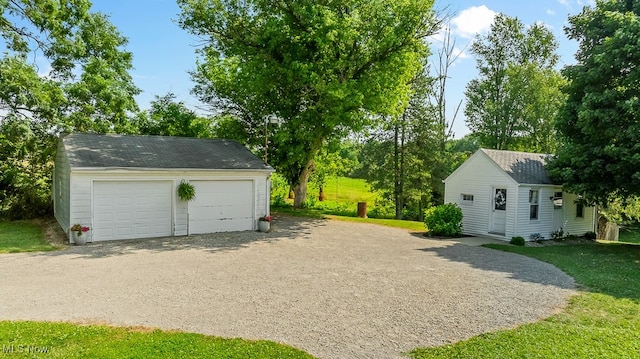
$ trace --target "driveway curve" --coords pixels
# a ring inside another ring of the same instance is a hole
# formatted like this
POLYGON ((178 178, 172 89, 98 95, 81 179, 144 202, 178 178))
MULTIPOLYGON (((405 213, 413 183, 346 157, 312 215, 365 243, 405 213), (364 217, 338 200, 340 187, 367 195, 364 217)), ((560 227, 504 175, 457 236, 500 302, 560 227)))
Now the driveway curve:
POLYGON ((566 305, 567 298, 575 293, 573 280, 557 268, 531 258, 445 240, 433 240, 399 229, 355 223, 282 217, 277 218, 270 233, 248 232, 92 244, 49 253, 0 255, 0 320, 40 320, 108 323, 116 325, 157 327, 227 337, 274 340, 302 349, 320 358, 395 358, 414 348, 446 344, 489 331, 512 327, 548 316, 566 305))

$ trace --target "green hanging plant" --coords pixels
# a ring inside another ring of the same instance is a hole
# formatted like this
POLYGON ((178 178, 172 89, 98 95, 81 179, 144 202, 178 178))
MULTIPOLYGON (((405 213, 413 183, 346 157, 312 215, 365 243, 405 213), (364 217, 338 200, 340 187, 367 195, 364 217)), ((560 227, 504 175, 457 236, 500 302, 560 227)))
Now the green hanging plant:
POLYGON ((195 187, 191 184, 187 182, 183 181, 178 185, 177 190, 177 192, 180 199, 184 201, 190 201, 194 199, 195 197, 195 187))

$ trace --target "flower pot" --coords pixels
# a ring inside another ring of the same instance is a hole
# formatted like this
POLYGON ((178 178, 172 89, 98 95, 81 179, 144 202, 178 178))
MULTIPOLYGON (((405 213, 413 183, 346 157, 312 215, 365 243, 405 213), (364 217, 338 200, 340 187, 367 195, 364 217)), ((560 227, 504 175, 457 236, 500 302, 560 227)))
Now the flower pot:
POLYGON ((86 245, 87 241, 86 242, 87 237, 87 233, 85 233, 82 235, 78 235, 76 232, 72 231, 71 233, 71 237, 75 245, 86 245))
POLYGON ((270 229, 270 223, 272 222, 266 221, 259 221, 259 231, 262 232, 268 232, 270 229))

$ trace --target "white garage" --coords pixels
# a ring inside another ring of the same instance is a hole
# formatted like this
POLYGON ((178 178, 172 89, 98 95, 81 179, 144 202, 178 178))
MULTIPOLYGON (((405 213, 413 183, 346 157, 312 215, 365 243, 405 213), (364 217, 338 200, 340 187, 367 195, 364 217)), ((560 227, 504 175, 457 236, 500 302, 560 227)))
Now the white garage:
POLYGON ((252 230, 254 222, 252 210, 253 206, 253 183, 249 181, 192 181, 197 194, 194 200, 189 203, 189 234, 195 234, 242 230, 252 230))
POLYGON ((55 164, 53 196, 55 218, 69 236, 69 227, 75 224, 91 227, 86 237, 89 242, 97 241, 174 236, 230 231, 256 230, 258 218, 269 214, 269 191, 272 168, 236 141, 217 139, 204 139, 158 136, 107 135, 76 133, 60 138, 55 164), (182 182, 190 183, 195 188, 195 198, 188 202, 178 198, 177 187, 182 182))
POLYGON ((172 183, 168 181, 93 181, 93 241, 170 236, 172 228, 172 203, 171 199, 172 183))

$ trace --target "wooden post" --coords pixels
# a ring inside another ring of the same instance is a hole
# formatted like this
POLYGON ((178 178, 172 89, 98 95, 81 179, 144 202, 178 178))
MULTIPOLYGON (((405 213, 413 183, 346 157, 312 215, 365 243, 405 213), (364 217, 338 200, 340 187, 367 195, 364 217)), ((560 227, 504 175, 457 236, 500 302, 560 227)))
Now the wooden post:
POLYGON ((361 218, 367 218, 366 212, 367 212, 366 202, 358 202, 357 212, 357 216, 361 218))

